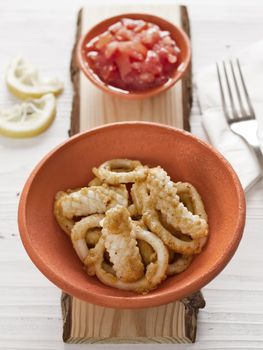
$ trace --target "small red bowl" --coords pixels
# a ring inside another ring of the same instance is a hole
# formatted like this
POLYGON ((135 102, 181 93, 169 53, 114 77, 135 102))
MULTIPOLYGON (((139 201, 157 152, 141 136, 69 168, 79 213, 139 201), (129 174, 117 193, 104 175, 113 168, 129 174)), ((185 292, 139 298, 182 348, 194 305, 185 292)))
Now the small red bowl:
POLYGON ((244 194, 237 176, 228 162, 212 147, 186 132, 175 128, 152 123, 126 122, 103 126, 77 135, 71 138, 45 156, 29 176, 21 195, 18 217, 20 234, 25 248, 32 260, 45 276, 61 289, 74 296, 92 303, 114 308, 141 308, 157 306, 178 300, 200 289, 215 277, 227 264, 236 250, 242 235, 245 221, 245 203, 244 194), (143 163, 153 166, 161 165, 175 181, 188 181, 196 187, 202 196, 209 219, 209 239, 202 252, 196 256, 189 268, 184 272, 166 279, 158 288, 146 295, 141 295, 109 287, 103 284, 95 277, 88 276, 74 250, 68 236, 60 229, 53 215, 54 198, 57 191, 86 186, 93 176, 91 169, 105 161, 114 158, 123 158, 138 159, 143 163))
POLYGON ((78 64, 81 70, 90 81, 103 91, 112 95, 122 97, 129 99, 141 99, 150 97, 165 91, 174 85, 177 81, 183 77, 189 65, 191 57, 190 41, 184 31, 177 26, 162 18, 153 15, 140 13, 129 13, 112 17, 100 22, 89 30, 79 41, 78 43, 76 52, 78 64), (172 37, 176 42, 181 51, 179 59, 179 66, 173 73, 170 79, 165 84, 149 89, 141 91, 129 91, 120 89, 106 84, 99 78, 89 66, 84 54, 85 50, 84 49, 87 43, 91 41, 92 39, 105 31, 113 24, 117 22, 122 18, 141 19, 147 22, 150 22, 158 25, 162 30, 166 30, 170 32, 172 37))

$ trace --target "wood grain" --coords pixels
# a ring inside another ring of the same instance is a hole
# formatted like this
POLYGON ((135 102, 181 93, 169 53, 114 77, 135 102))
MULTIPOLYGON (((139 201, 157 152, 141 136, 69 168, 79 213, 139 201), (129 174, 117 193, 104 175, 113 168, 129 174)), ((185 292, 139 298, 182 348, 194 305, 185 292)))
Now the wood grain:
POLYGON ((63 319, 63 340, 68 343, 191 343, 195 341, 197 325, 197 316, 199 309, 205 307, 205 302, 201 293, 197 292, 189 297, 173 303, 153 308, 134 310, 120 310, 102 307, 90 304, 73 297, 63 292, 61 300, 63 319))

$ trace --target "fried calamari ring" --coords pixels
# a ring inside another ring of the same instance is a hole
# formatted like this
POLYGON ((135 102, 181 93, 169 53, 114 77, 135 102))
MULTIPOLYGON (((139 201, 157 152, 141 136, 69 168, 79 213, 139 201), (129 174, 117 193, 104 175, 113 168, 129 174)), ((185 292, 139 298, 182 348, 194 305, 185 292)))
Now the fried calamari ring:
POLYGON ((147 189, 146 183, 144 182, 138 181, 134 183, 131 188, 131 194, 132 200, 137 210, 137 214, 142 215, 146 208, 148 204, 149 196, 147 189))
POLYGON ((87 231, 85 239, 88 246, 94 247, 97 244, 102 233, 101 232, 101 228, 92 228, 87 231))
POLYGON ((190 264, 191 264, 193 257, 192 255, 182 255, 181 257, 177 258, 174 259, 176 260, 168 264, 167 274, 168 276, 180 273, 187 269, 190 264))
POLYGON ((109 264, 105 262, 103 262, 102 265, 103 269, 108 273, 112 274, 112 275, 116 276, 116 273, 112 266, 112 265, 109 264))
POLYGON ((81 261, 85 260, 89 252, 89 249, 86 242, 86 237, 88 230, 95 228, 101 227, 100 223, 101 221, 104 217, 104 215, 100 214, 94 214, 89 216, 82 219, 73 226, 71 233, 71 239, 74 248, 81 261))
POLYGON ((129 212, 131 217, 136 217, 141 215, 139 214, 135 205, 136 204, 132 204, 128 206, 128 210, 129 212))
POLYGON ((92 170, 96 177, 89 182, 88 187, 65 192, 59 192, 56 197, 54 205, 54 214, 61 228, 70 236, 75 250, 84 264, 89 275, 96 275, 102 283, 117 288, 142 293, 146 293, 155 288, 168 276, 182 272, 190 265, 194 254, 199 253, 206 242, 208 231, 207 215, 201 198, 195 187, 188 183, 179 182, 174 183, 163 169, 159 167, 149 169, 138 161, 123 159, 113 159, 92 170))
POLYGON ((141 227, 142 229, 147 230, 147 227, 142 219, 142 218, 139 220, 133 220, 133 223, 136 224, 136 225, 141 227))
POLYGON ((147 186, 150 191, 151 200, 154 204, 155 208, 160 211, 165 218, 167 222, 175 228, 180 230, 182 233, 190 235, 194 239, 195 239, 207 236, 208 232, 208 225, 206 221, 199 216, 193 214, 180 202, 180 198, 177 194, 177 190, 174 183, 170 179, 166 172, 160 167, 149 169, 149 173, 147 179, 147 186))
POLYGON ((150 208, 145 211, 143 215, 143 219, 145 223, 151 232, 155 233, 164 243, 168 247, 176 252, 187 255, 195 254, 199 253, 204 244, 205 237, 189 241, 185 241, 178 238, 171 233, 161 224, 157 211, 150 208))
POLYGON ((86 216, 92 214, 99 213, 97 214, 105 213, 109 209, 119 204, 128 207, 128 200, 120 194, 113 190, 109 188, 102 186, 93 186, 91 187, 86 187, 82 188, 78 191, 69 194, 63 197, 61 204, 63 216, 70 220, 75 216, 86 216))
POLYGON ((137 180, 144 180, 147 175, 148 168, 143 166, 139 161, 132 160, 126 159, 113 159, 108 161, 107 161, 102 164, 97 168, 94 167, 92 170, 95 176, 99 178, 100 180, 109 184, 115 185, 123 183, 131 183, 137 180))
POLYGON ((54 207, 53 211, 57 222, 61 228, 65 233, 70 236, 71 232, 72 229, 75 223, 73 219, 70 219, 66 218, 63 214, 62 203, 68 194, 68 193, 61 191, 60 191, 56 194, 55 198, 54 207))
POLYGON ((151 245, 149 245, 146 241, 138 239, 137 242, 139 249, 140 253, 142 257, 143 262, 146 266, 152 262, 156 261, 156 257, 157 257, 156 253, 153 249, 151 245))
POLYGON ((113 186, 113 185, 111 186, 107 184, 103 184, 102 187, 103 187, 110 190, 115 192, 123 197, 127 201, 127 205, 124 206, 128 206, 129 194, 125 184, 121 184, 113 186))
POLYGON ((132 282, 141 278, 144 273, 144 268, 134 232, 133 231, 128 209, 118 205, 117 206, 107 211, 105 218, 102 223, 103 226, 102 233, 105 243, 105 248, 109 254, 110 260, 116 273, 117 278, 125 282, 132 282))
POLYGON ((198 215, 207 222, 208 218, 205 210, 203 202, 200 195, 194 186, 189 183, 185 182, 178 182, 174 184, 177 190, 177 193, 180 199, 183 203, 193 214, 198 215))
POLYGON ((107 272, 103 267, 103 257, 105 249, 105 244, 104 239, 102 236, 95 248, 91 249, 89 254, 85 262, 88 274, 92 274, 95 270, 96 275, 101 282, 109 286, 124 290, 137 292, 138 293, 146 293, 155 288, 165 279, 168 266, 168 252, 162 241, 157 236, 150 232, 145 230, 133 223, 133 231, 135 232, 136 238, 145 241, 152 246, 157 255, 156 262, 150 263, 147 267, 144 277, 134 282, 124 282, 120 280, 112 274, 107 272))
POLYGON ((94 178, 88 183, 88 187, 97 186, 103 185, 101 184, 103 183, 100 179, 96 177, 94 178))

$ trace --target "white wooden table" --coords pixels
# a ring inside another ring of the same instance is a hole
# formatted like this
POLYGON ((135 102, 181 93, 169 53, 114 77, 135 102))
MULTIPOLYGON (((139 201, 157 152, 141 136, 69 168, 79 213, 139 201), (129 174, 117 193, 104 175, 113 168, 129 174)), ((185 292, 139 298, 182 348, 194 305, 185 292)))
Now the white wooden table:
MULTIPOLYGON (((63 344, 61 337, 62 325, 60 307, 60 291, 45 278, 33 265, 23 249, 19 236, 17 225, 17 209, 19 194, 30 171, 46 152, 67 138, 70 116, 72 92, 69 77, 69 67, 70 53, 73 41, 77 9, 86 2, 81 0, 69 1, 0 0, 0 106, 7 105, 13 101, 6 90, 3 77, 5 66, 13 56, 20 53, 44 69, 50 74, 59 76, 65 83, 65 91, 58 101, 58 113, 55 121, 49 130, 37 138, 25 140, 15 140, 0 138, 0 349, 83 349, 89 345, 76 346, 63 344)), ((197 343, 193 345, 179 345, 179 349, 263 349, 263 231, 263 182, 256 185, 247 196, 247 222, 243 240, 235 256, 225 270, 212 282, 203 289, 207 304, 206 308, 200 312, 197 343)), ((193 0, 185 2, 189 7, 192 26, 194 71, 222 57, 230 50, 244 47, 251 42, 262 39, 263 27, 263 2, 260 0, 232 1, 193 0)), ((192 115, 192 132, 204 138, 198 115, 198 109, 195 103, 192 115)), ((115 348, 132 349, 135 345, 103 345, 98 348, 115 348)), ((172 349, 176 345, 164 345, 163 347, 172 349)), ((137 348, 149 348, 145 345, 136 345, 137 348)), ((150 347, 157 350, 158 345, 150 347)))

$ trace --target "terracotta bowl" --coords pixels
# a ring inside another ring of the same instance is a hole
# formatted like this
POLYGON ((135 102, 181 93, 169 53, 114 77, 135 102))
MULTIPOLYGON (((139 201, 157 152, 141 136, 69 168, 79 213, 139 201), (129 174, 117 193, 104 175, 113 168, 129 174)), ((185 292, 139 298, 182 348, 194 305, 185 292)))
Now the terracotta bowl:
POLYGON ((24 246, 32 260, 42 273, 57 286, 71 295, 95 304, 116 308, 141 308, 155 306, 171 302, 184 297, 200 289, 215 277, 227 264, 237 248, 242 235, 245 219, 245 203, 244 194, 237 176, 228 162, 215 150, 189 133, 170 127, 152 123, 126 122, 99 127, 72 137, 45 156, 29 176, 22 193, 19 205, 19 229, 24 246), (189 268, 179 275, 168 278, 156 289, 145 296, 108 287, 94 277, 90 277, 84 272, 81 262, 73 250, 69 237, 59 228, 53 215, 53 202, 56 191, 85 186, 93 176, 91 171, 92 167, 112 158, 124 158, 137 159, 152 166, 160 165, 168 172, 174 181, 188 181, 196 187, 202 196, 209 219, 209 240, 202 252, 196 256, 189 268))
POLYGON ((140 13, 132 14, 128 13, 112 17, 100 22, 92 28, 79 40, 76 52, 78 65, 87 78, 94 84, 103 91, 109 94, 130 99, 140 99, 147 98, 165 91, 176 83, 184 74, 186 72, 189 65, 191 56, 190 42, 184 31, 175 25, 162 18, 152 15, 140 13), (158 25, 162 30, 166 30, 170 32, 172 37, 176 42, 181 51, 178 68, 174 72, 170 79, 164 84, 160 86, 139 92, 131 92, 113 87, 104 83, 93 71, 89 66, 84 55, 84 48, 89 41, 103 32, 108 29, 108 27, 121 19, 122 18, 141 19, 158 25))

